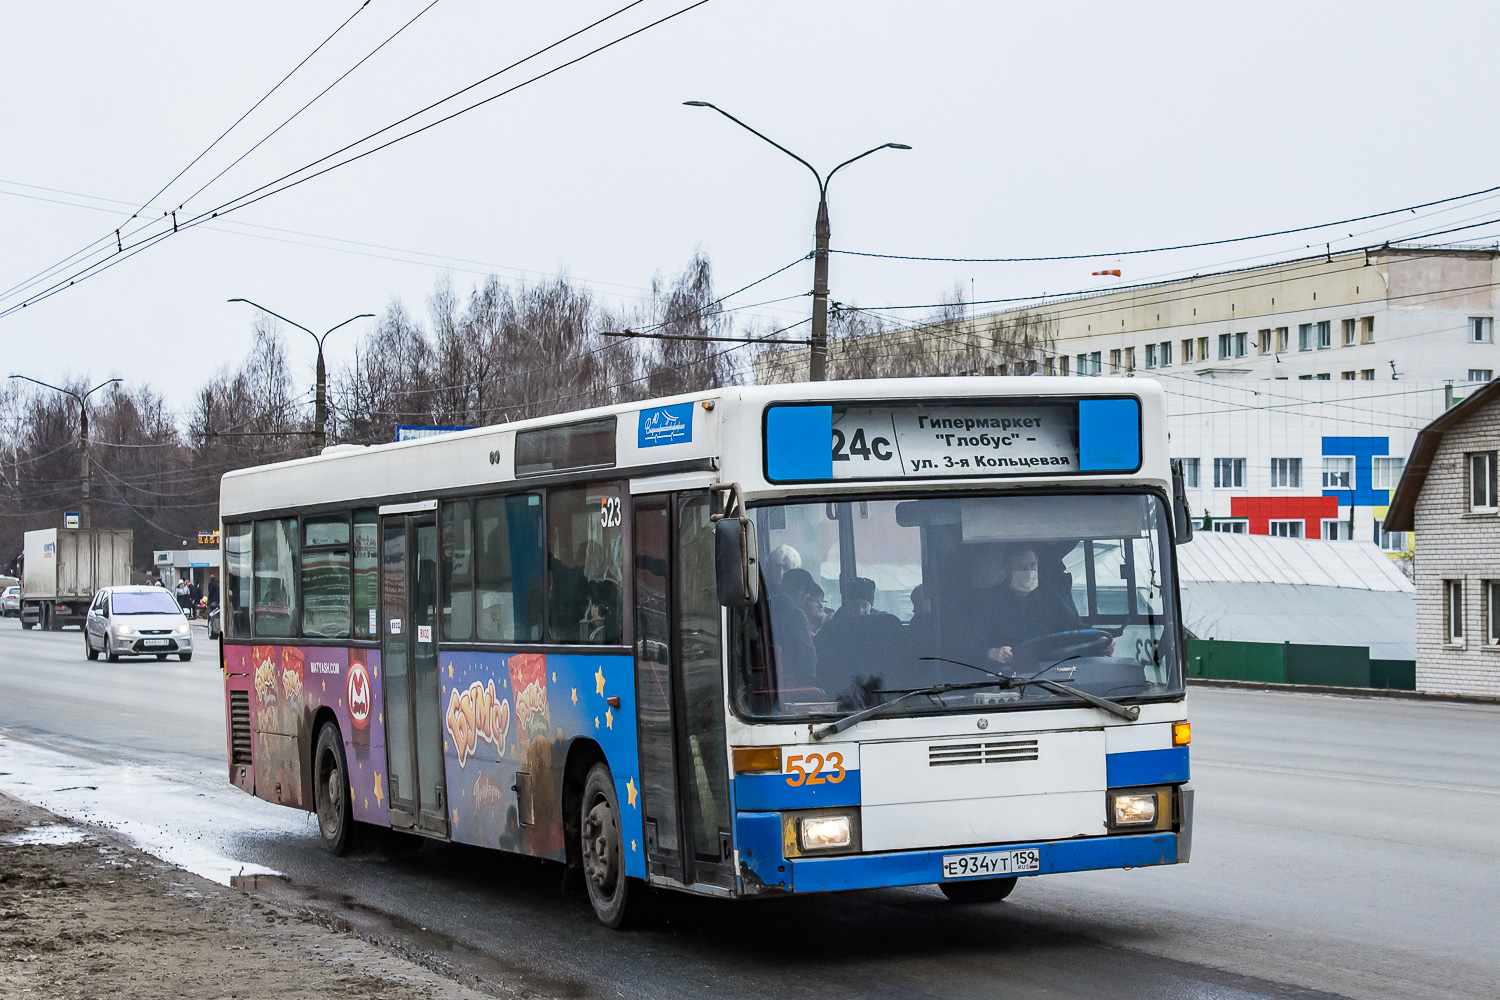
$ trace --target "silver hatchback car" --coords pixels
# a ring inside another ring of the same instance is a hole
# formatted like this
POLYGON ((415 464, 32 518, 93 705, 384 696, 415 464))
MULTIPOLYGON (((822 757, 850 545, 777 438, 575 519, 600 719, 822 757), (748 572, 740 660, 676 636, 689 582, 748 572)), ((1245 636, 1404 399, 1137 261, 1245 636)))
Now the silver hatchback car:
POLYGON ((181 661, 191 661, 193 649, 191 628, 175 597, 160 586, 122 586, 105 588, 96 594, 85 621, 83 630, 87 659, 96 660, 102 652, 110 662, 118 662, 121 656, 139 656, 154 655, 160 661, 175 653, 181 661))

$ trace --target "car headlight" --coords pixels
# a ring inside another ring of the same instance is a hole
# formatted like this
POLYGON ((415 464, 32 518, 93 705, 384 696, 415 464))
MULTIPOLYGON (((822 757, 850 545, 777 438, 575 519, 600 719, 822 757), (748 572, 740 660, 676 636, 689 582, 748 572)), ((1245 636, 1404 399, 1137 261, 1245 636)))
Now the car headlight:
POLYGON ((850 847, 852 843, 852 824, 849 815, 805 816, 800 821, 800 844, 804 850, 827 850, 850 847))
POLYGON ((1155 825, 1157 818, 1157 796, 1154 792, 1144 793, 1118 794, 1113 797, 1113 826, 1132 826, 1155 825))
POLYGON ((136 634, 136 630, 131 626, 123 624, 116 624, 113 628, 114 633, 118 636, 131 636, 136 634))
POLYGON ((190 626, 185 622, 175 628, 174 633, 179 636, 184 636, 190 634, 190 626))

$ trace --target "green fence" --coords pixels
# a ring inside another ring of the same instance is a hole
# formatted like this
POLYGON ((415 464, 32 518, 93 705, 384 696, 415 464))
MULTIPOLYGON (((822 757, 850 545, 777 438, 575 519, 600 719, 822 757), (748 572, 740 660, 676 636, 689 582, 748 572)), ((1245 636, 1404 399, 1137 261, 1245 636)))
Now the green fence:
POLYGON ((1197 678, 1344 687, 1415 690, 1415 661, 1370 659, 1368 647, 1322 645, 1261 643, 1189 638, 1187 648, 1188 673, 1190 678, 1197 678))

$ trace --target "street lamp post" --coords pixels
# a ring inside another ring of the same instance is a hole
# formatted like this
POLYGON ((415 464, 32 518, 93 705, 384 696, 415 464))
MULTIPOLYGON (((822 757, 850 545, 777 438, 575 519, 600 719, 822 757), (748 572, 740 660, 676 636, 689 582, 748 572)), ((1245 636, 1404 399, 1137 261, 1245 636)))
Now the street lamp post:
POLYGON ((89 454, 89 422, 86 401, 93 393, 106 386, 121 382, 121 378, 113 378, 101 383, 81 394, 68 389, 56 386, 23 375, 12 375, 8 378, 21 379, 63 393, 78 401, 80 408, 80 440, 79 444, 81 491, 79 518, 79 528, 88 530, 91 526, 91 466, 89 454))
POLYGON ((818 185, 820 197, 815 226, 815 237, 813 303, 809 378, 814 381, 826 380, 827 351, 828 265, 831 230, 827 202, 827 189, 833 175, 843 167, 883 149, 911 150, 909 145, 898 143, 885 143, 842 162, 823 176, 806 160, 712 103, 697 100, 683 102, 686 106, 712 109, 799 162, 813 173, 818 185))
POLYGON ((374 314, 358 314, 330 328, 320 336, 308 328, 248 299, 242 298, 232 298, 227 301, 245 303, 306 332, 315 340, 317 348, 315 406, 313 438, 315 452, 321 452, 326 443, 326 433, 327 411, 326 407, 327 385, 324 345, 327 337, 336 330, 358 319, 373 318, 374 314))

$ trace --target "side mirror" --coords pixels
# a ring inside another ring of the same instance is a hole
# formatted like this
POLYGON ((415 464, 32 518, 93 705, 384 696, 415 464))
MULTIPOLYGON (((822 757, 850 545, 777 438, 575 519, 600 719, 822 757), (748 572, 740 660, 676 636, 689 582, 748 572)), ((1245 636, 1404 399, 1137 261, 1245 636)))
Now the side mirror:
POLYGON ((714 523, 717 589, 719 602, 726 607, 750 606, 757 602, 759 594, 759 580, 757 536, 754 523, 745 515, 738 484, 712 487, 713 495, 724 493, 723 510, 710 515, 714 523))
POLYGON ((1185 494, 1185 481, 1181 460, 1171 460, 1171 470, 1173 497, 1173 511, 1175 526, 1175 540, 1179 545, 1189 542, 1193 539, 1194 525, 1185 494))

